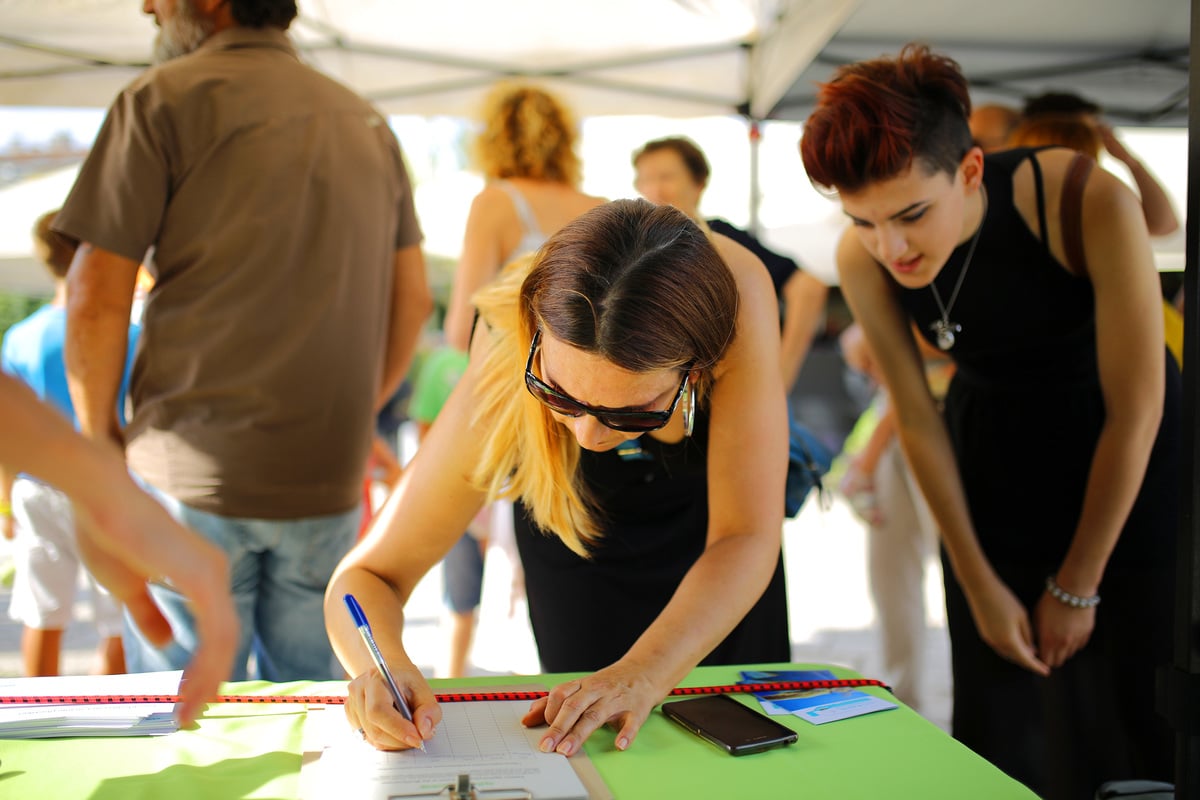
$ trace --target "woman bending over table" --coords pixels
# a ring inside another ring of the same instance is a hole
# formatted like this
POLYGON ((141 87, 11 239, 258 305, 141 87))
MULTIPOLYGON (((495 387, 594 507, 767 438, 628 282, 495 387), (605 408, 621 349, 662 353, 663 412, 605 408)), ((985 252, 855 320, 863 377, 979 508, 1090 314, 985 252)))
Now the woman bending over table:
POLYGON ((954 684, 953 735, 1047 798, 1091 798, 1102 781, 1128 778, 1171 779, 1173 738, 1155 708, 1155 669, 1170 658, 1174 536, 1179 500, 1180 376, 1164 345, 1159 285, 1140 202, 1120 181, 1067 149, 1013 150, 985 156, 970 140, 968 84, 955 62, 912 44, 897 56, 843 66, 822 89, 800 146, 812 182, 836 190, 851 225, 837 250, 841 286, 887 380, 905 453, 942 533, 954 684), (941 417, 931 397, 911 330, 912 326, 954 360, 956 368, 941 417))
POLYGON ((616 728, 616 748, 627 749, 654 706, 696 665, 789 661, 790 651, 780 540, 787 455, 787 419, 780 374, 776 300, 767 272, 747 250, 720 236, 710 241, 695 223, 673 208, 628 199, 600 205, 565 226, 530 260, 515 263, 475 298, 480 312, 468 368, 370 532, 337 568, 326 596, 326 624, 335 650, 352 679, 346 711, 350 723, 381 749, 411 748, 432 737, 441 714, 430 688, 405 651, 401 639, 404 605, 420 578, 445 555, 482 504, 501 496, 517 499, 517 540, 525 571, 530 617, 544 670, 590 673, 552 688, 525 716, 525 725, 548 725, 540 747, 569 756, 603 723, 616 728), (352 592, 369 615, 381 651, 411 706, 415 726, 398 713, 341 600, 352 592))

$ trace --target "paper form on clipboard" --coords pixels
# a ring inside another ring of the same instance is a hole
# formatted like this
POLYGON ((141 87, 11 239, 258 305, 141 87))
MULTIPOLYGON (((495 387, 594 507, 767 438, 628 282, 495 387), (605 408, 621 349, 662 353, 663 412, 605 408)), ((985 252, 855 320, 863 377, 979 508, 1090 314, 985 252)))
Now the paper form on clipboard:
POLYGON ((306 724, 301 783, 301 800, 353 797, 365 800, 387 800, 400 797, 449 798, 448 787, 465 773, 484 798, 531 797, 535 800, 596 800, 612 797, 583 751, 568 759, 556 753, 541 753, 536 747, 545 729, 527 729, 520 723, 530 704, 526 701, 491 701, 442 704, 443 719, 433 739, 426 741, 427 753, 414 750, 387 753, 375 749, 350 728, 340 707, 310 712, 306 724))

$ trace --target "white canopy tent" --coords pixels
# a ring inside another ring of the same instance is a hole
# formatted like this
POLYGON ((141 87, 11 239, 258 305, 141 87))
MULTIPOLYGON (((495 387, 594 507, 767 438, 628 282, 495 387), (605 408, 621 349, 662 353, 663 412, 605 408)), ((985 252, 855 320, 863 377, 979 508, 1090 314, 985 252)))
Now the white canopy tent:
MULTIPOLYGON (((986 98, 1012 100, 1050 86, 1075 89, 1094 97, 1129 122, 1183 124, 1186 111, 1188 8, 1182 0, 905 0, 521 0, 446 0, 438 4, 408 0, 301 0, 292 33, 309 60, 374 101, 387 113, 469 115, 475 110, 479 92, 500 77, 535 77, 549 82, 583 115, 648 113, 675 116, 740 113, 756 118, 804 118, 815 81, 827 76, 833 64, 895 50, 906 41, 922 39, 958 58, 986 98)), ((0 0, 0 105, 102 106, 145 65, 154 28, 133 0, 0 0)))
MULTIPOLYGON (((858 4, 858 0, 606 0, 602 2, 538 0, 414 2, 407 0, 300 0, 300 18, 292 26, 293 36, 311 63, 355 88, 387 113, 469 115, 475 111, 478 93, 497 79, 512 76, 536 77, 552 83, 582 115, 646 113, 688 116, 731 112, 743 106, 764 117, 858 4)), ((145 63, 154 28, 132 0, 3 0, 0 13, 0 103, 11 105, 103 106, 145 63)))
MULTIPOLYGON (((396 0, 299 0, 300 15, 290 30, 305 60, 354 88, 388 114, 476 116, 483 92, 503 77, 534 78, 559 94, 581 116, 636 114, 687 117, 733 114, 738 108, 764 117, 860 0, 609 0, 605 2, 526 0, 492 3, 464 0, 433 4, 396 0)), ((133 0, 0 0, 0 106, 103 107, 146 66, 155 30, 154 23, 133 0)), ((40 269, 25 256, 0 267, 0 284, 17 290, 46 283, 40 269)), ((0 192, 0 205, 22 206, 25 187, 0 192)), ((27 222, 9 222, 10 241, 28 242, 27 222)))
MULTIPOLYGON (((839 63, 898 50, 906 41, 923 40, 958 59, 973 82, 976 101, 1020 102, 1022 96, 1052 88, 1078 91, 1106 106, 1118 123, 1183 125, 1187 113, 1188 7, 1182 0, 1006 0, 738 0, 446 0, 440 4, 409 0, 299 0, 300 15, 290 29, 306 60, 356 89, 388 114, 474 116, 482 93, 500 78, 533 78, 559 93, 580 116, 644 114, 680 117, 738 114, 750 120, 805 118, 818 83, 839 63)), ((0 0, 0 106, 104 107, 146 65, 155 27, 134 0, 0 0)), ((768 238, 810 262, 823 259, 832 236, 819 225, 805 224, 768 238)), ((753 166, 747 191, 753 224, 757 208, 759 164, 753 166)), ((21 270, 11 262, 0 271, 0 283, 21 270)), ((1181 262, 1181 244, 1172 243, 1171 263, 1181 262)), ((24 259, 25 274, 38 271, 24 259)))

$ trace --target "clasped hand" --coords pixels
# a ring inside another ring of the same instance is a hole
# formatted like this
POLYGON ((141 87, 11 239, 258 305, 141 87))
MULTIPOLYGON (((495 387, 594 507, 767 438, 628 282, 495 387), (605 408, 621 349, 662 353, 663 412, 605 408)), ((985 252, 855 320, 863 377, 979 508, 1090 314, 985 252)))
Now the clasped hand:
POLYGON ((1051 669, 1059 667, 1087 644, 1095 624, 1095 609, 1073 609, 1044 593, 1038 601, 1032 622, 1026 609, 1006 585, 997 579, 994 584, 971 598, 972 615, 983 640, 1002 657, 1039 675, 1048 676, 1051 669))
POLYGON ((1034 611, 1034 624, 1037 636, 1038 651, 1041 658, 1050 668, 1060 667, 1087 644, 1095 625, 1096 608, 1073 608, 1053 597, 1047 592, 1043 592, 1034 611))

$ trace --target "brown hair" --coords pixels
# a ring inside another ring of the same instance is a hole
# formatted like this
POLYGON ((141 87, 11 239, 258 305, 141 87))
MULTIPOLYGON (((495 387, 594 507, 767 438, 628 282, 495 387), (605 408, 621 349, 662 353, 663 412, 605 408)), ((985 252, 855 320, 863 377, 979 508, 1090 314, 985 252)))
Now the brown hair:
POLYGON ((518 384, 534 332, 540 327, 569 344, 631 371, 690 368, 698 373, 697 390, 703 401, 711 385, 713 369, 725 354, 735 334, 739 294, 731 273, 703 232, 687 217, 670 206, 657 206, 642 200, 617 200, 585 212, 549 239, 534 259, 515 262, 474 298, 493 338, 476 392, 475 419, 486 427, 484 450, 472 479, 492 497, 519 496, 540 528, 558 535, 575 552, 586 555, 587 544, 600 538, 603 509, 595 508, 577 471, 580 448, 572 433, 554 419, 550 412, 518 384))
POLYGON ((36 221, 33 230, 35 242, 35 253, 57 280, 65 279, 77 248, 77 243, 69 237, 54 230, 51 227, 60 209, 42 214, 36 221))
POLYGON ((485 100, 484 128, 474 142, 474 158, 485 176, 492 179, 525 178, 578 185, 581 175, 580 161, 574 150, 576 139, 575 123, 566 108, 555 97, 533 86, 501 84, 485 100))
POLYGON ((701 186, 705 186, 711 173, 709 164, 702 150, 691 140, 685 137, 667 137, 647 142, 632 155, 632 163, 635 168, 642 157, 657 152, 667 150, 677 153, 680 157, 695 183, 701 186))
POLYGON ((1099 105, 1075 93, 1060 91, 1051 91, 1033 97, 1027 98, 1021 113, 1025 117, 1032 117, 1044 114, 1057 115, 1099 115, 1102 110, 1099 105))
POLYGON ((1012 147, 1032 147, 1052 145, 1065 146, 1098 160, 1103 150, 1103 142, 1099 133, 1093 125, 1079 115, 1041 114, 1034 117, 1023 119, 1018 125, 1009 140, 1012 147))
POLYGON ((1010 146, 1009 142, 1013 131, 1020 120, 1020 112, 1015 108, 999 104, 986 104, 974 108, 968 121, 975 144, 983 149, 986 153, 1005 149, 1010 146))

